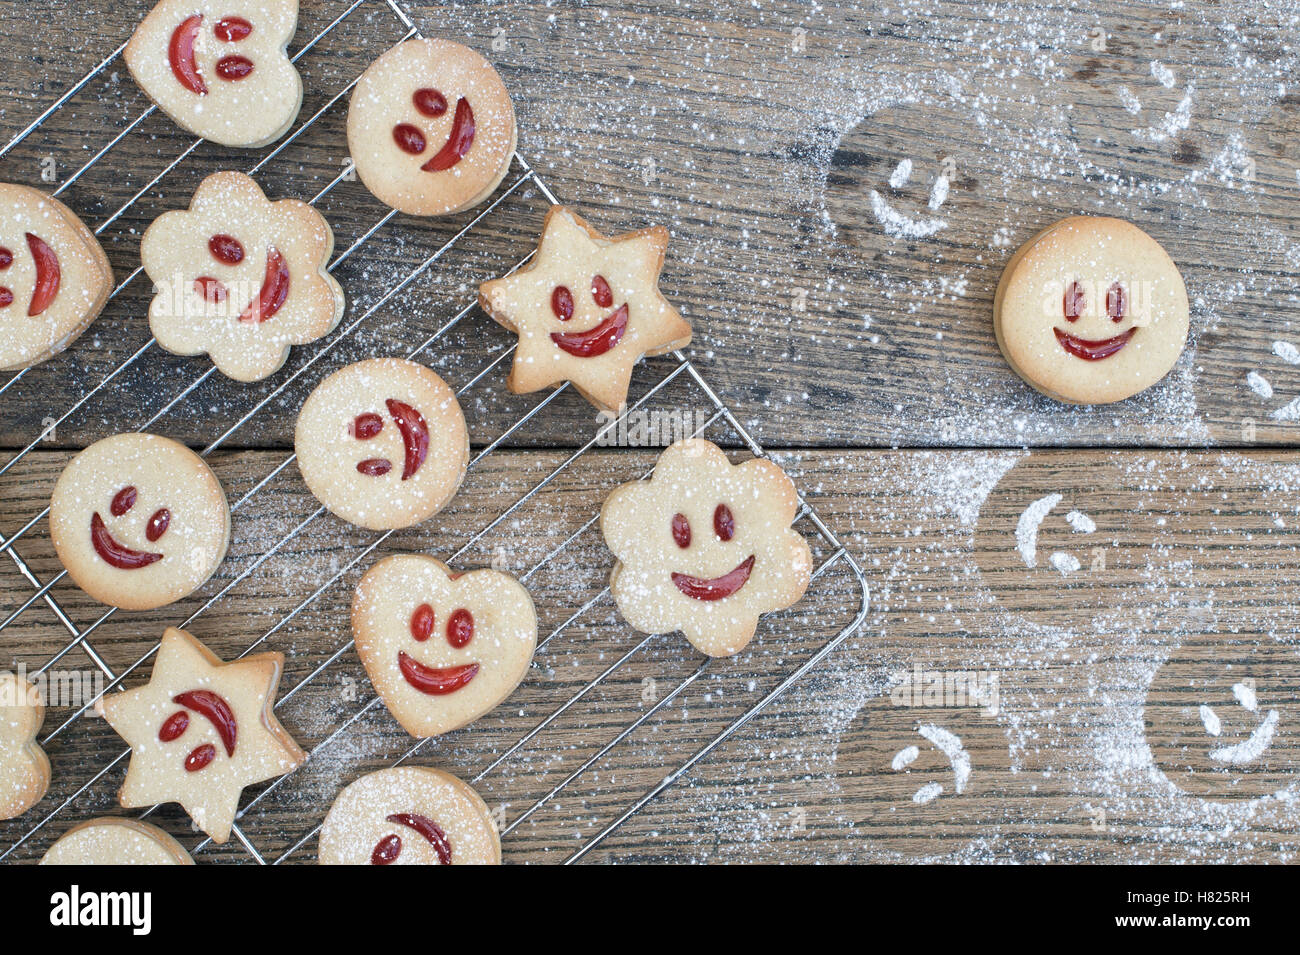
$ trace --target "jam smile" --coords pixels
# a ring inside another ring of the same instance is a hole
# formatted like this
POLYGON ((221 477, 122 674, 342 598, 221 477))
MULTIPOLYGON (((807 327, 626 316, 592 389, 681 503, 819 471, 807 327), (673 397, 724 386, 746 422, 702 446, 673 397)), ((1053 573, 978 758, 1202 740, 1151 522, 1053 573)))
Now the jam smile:
POLYGON ((1094 361, 1108 358, 1119 352, 1129 341, 1137 330, 1135 326, 1116 336, 1110 338, 1095 340, 1084 339, 1070 334, 1054 327, 1053 331, 1062 348, 1070 354, 1083 360, 1094 361))
POLYGON ((400 671, 410 686, 427 695, 445 695, 450 694, 468 685, 476 677, 481 665, 475 663, 439 668, 428 667, 414 659, 403 651, 399 651, 398 660, 400 671))
POLYGON ((671 575, 672 581, 683 594, 694 599, 704 601, 715 601, 731 596, 740 590, 748 580, 755 564, 755 555, 751 555, 729 573, 713 578, 702 578, 674 572, 671 575))
POLYGON ((626 303, 596 326, 584 332, 568 333, 553 332, 550 336, 553 342, 563 351, 576 357, 597 357, 610 351, 622 338, 626 330, 628 318, 628 307, 626 303))

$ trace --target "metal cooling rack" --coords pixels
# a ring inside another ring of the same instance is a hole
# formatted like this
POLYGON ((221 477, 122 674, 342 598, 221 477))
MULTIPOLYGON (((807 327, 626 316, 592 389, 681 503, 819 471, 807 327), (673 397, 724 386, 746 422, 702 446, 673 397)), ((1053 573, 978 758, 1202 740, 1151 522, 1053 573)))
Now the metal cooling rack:
MULTIPOLYGON (((824 544, 827 554, 813 572, 814 583, 837 563, 846 566, 859 592, 858 610, 849 624, 830 637, 764 695, 567 857, 566 864, 579 861, 634 815, 693 768, 838 647, 864 621, 867 611, 867 586, 863 570, 834 533, 800 495, 796 521, 808 524, 824 544)), ((714 411, 693 433, 699 435, 718 423, 728 426, 757 457, 765 452, 681 351, 651 361, 650 367, 668 369, 641 397, 445 559, 450 565, 632 414, 678 378, 699 391, 714 411)), ((553 205, 559 200, 518 152, 511 167, 519 172, 472 220, 358 316, 339 328, 311 357, 200 452, 204 458, 223 446, 241 427, 374 314, 424 274, 498 206, 528 183, 553 205)), ((158 644, 120 672, 109 666, 88 638, 117 611, 111 607, 85 628, 75 624, 50 591, 67 575, 65 570, 43 583, 21 557, 15 545, 49 514, 47 506, 0 544, 34 591, 0 623, 0 633, 36 603, 44 601, 72 639, 31 674, 40 675, 78 646, 107 678, 103 694, 116 688, 155 654, 158 644)), ((550 790, 501 827, 503 839, 708 673, 713 660, 705 658, 689 675, 617 733, 550 790)), ((468 780, 477 784, 646 647, 655 635, 646 635, 468 780)), ((103 377, 62 414, 44 419, 42 432, 0 467, 1 476, 23 460, 41 441, 157 345, 152 338, 103 377)), ((376 549, 394 532, 381 533, 243 651, 241 657, 259 648, 376 549)), ((186 628, 327 510, 321 505, 249 564, 177 626, 186 628)), ((298 770, 270 782, 243 805, 232 833, 256 863, 283 862, 320 832, 317 824, 274 859, 266 858, 237 824, 247 812, 295 775, 298 770)), ((55 115, 90 82, 114 64, 125 48, 125 42, 100 62, 0 150, 2 158, 55 115)), ((125 748, 0 854, 2 861, 39 832, 130 754, 125 748)), ((253 176, 347 96, 356 82, 355 77, 246 172, 253 176)), ((567 384, 550 392, 471 459, 471 470, 569 388, 567 384)), ((99 236, 204 141, 196 139, 93 231, 99 236)), ((52 193, 59 196, 157 110, 151 104, 52 193)), ((146 431, 215 373, 212 365, 135 428, 146 431)), ((276 701, 277 710, 354 647, 350 639, 276 701)), ((381 703, 376 695, 310 750, 307 763, 381 703)), ((427 350, 477 307, 473 300, 406 355, 410 359, 427 350)), ((582 617, 608 593, 607 585, 537 643, 539 651, 582 617)), ((525 583, 598 521, 594 516, 519 577, 525 583)), ((295 62, 369 0, 355 0, 292 56, 295 62)), ((397 213, 390 209, 327 266, 333 272, 397 213)), ((237 511, 294 461, 292 453, 230 506, 237 511)), ((40 740, 46 747, 93 707, 92 698, 40 740)), ((457 391, 460 397, 511 355, 514 347, 502 351, 457 391)), ((385 3, 407 31, 398 41, 421 35, 395 0, 376 0, 385 3)), ((352 174, 350 163, 309 201, 314 205, 352 174)), ((429 739, 413 743, 392 765, 417 756, 429 739)), ((0 396, 33 371, 25 368, 0 385, 0 396)), ((109 296, 114 299, 144 271, 138 266, 109 296)), ((191 851, 198 855, 211 841, 205 838, 191 851)), ((512 272, 526 263, 532 253, 513 265, 512 272)))

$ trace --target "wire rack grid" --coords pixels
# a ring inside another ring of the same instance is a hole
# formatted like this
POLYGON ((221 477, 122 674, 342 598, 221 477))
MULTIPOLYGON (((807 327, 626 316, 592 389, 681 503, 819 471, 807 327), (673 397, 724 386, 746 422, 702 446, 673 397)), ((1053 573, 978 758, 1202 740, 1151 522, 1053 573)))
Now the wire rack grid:
MULTIPOLYGON (((858 605, 850 620, 776 681, 772 688, 579 845, 564 861, 578 862, 661 793, 684 776, 829 655, 864 622, 867 611, 867 583, 862 569, 834 532, 800 494, 796 521, 820 538, 822 557, 813 574, 815 582, 837 564, 849 573, 858 605)), ((715 426, 725 426, 757 457, 765 452, 685 355, 678 351, 650 362, 665 370, 639 398, 471 536, 445 561, 452 564, 672 383, 679 380, 702 395, 710 412, 691 432, 699 436, 715 426)), ((199 452, 207 458, 372 316, 428 271, 506 200, 530 184, 551 205, 559 199, 518 152, 511 166, 519 171, 479 213, 362 312, 344 324, 305 361, 199 452)), ((0 543, 33 591, 0 622, 0 634, 32 606, 43 601, 71 638, 33 673, 42 674, 79 647, 107 679, 101 694, 114 691, 157 652, 157 643, 130 665, 115 671, 88 639, 117 611, 109 607, 87 626, 78 626, 52 592, 67 571, 42 582, 15 546, 49 514, 46 506, 0 543)), ((715 663, 707 657, 684 678, 601 745, 566 776, 499 828, 505 838, 698 682, 715 663)), ((478 784, 648 647, 656 635, 646 635, 489 761, 470 781, 478 784)), ((83 408, 157 344, 151 339, 104 375, 62 413, 45 419, 43 431, 0 467, 1 476, 16 466, 52 431, 83 408)), ((262 647, 384 543, 394 532, 387 531, 374 538, 242 651, 241 657, 262 647)), ((327 511, 321 505, 260 553, 178 625, 187 628, 327 511)), ((318 835, 317 824, 273 858, 268 858, 238 824, 255 807, 295 776, 291 773, 273 780, 244 803, 232 832, 254 862, 284 862, 318 835)), ((131 753, 124 749, 52 809, 39 808, 40 819, 0 853, 4 860, 60 816, 131 753)), ((2 158, 46 122, 121 56, 125 43, 102 60, 0 150, 2 158)), ((471 470, 529 423, 568 388, 562 384, 531 407, 471 457, 471 470)), ((254 176, 348 95, 356 81, 355 77, 247 171, 254 176)), ((101 234, 204 142, 198 138, 92 231, 101 234)), ((56 197, 79 179, 157 109, 150 105, 53 191, 56 197)), ((277 710, 354 649, 349 639, 276 700, 277 710)), ((179 405, 216 371, 211 365, 136 426, 144 431, 179 405)), ((309 750, 308 763, 381 703, 375 695, 309 750)), ((519 576, 524 584, 593 527, 599 516, 593 516, 519 576)), ((607 584, 538 641, 539 652, 609 595, 607 584)), ((408 358, 419 357, 477 308, 472 300, 406 354, 408 358)), ((389 209, 327 266, 332 272, 370 240, 397 213, 389 209)), ((295 461, 291 453, 230 505, 236 513, 295 461)), ((295 62, 370 0, 355 0, 292 56, 295 62)), ((46 748, 90 711, 97 697, 84 702, 40 740, 46 748)), ((458 398, 479 384, 513 353, 505 348, 458 389, 458 398)), ((406 29, 400 40, 421 35, 397 0, 382 0, 406 29)), ((309 201, 315 205, 351 174, 346 166, 309 201)), ((392 764, 397 765, 419 755, 430 740, 414 741, 392 764)), ((33 371, 25 368, 0 385, 0 396, 33 371)), ((109 296, 114 299, 143 272, 137 267, 109 296)), ((204 838, 192 851, 200 853, 211 841, 204 838)), ((511 271, 526 264, 532 253, 515 263, 511 271)), ((818 599, 814 586, 806 599, 818 599)))

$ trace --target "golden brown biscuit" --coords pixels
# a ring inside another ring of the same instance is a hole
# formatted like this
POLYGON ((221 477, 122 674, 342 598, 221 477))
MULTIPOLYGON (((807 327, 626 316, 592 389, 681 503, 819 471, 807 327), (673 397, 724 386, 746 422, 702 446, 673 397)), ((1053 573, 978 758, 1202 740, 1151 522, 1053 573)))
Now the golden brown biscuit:
POLYGON ((37 686, 11 672, 0 672, 0 819, 11 819, 27 811, 45 795, 50 782, 50 763, 35 737, 44 720, 44 701, 37 686))
POLYGON ((136 819, 120 817, 104 817, 86 821, 70 828, 50 847, 41 860, 41 865, 194 865, 193 859, 180 843, 160 828, 136 819))

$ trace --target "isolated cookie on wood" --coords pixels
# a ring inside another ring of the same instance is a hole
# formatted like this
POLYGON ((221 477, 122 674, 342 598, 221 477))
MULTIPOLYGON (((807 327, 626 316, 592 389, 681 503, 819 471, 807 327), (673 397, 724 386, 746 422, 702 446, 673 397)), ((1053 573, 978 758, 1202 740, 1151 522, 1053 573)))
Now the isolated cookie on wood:
POLYGON ((50 847, 41 860, 41 865, 194 865, 193 859, 180 843, 162 829, 139 820, 120 817, 104 817, 86 821, 70 828, 50 847))
POLYGON ((537 617, 528 591, 511 575, 488 568, 456 574, 440 561, 425 555, 397 555, 377 562, 360 581, 352 605, 352 625, 357 650, 370 679, 386 706, 406 731, 416 737, 433 737, 470 723, 499 704, 515 690, 528 668, 537 639, 537 617))
POLYGON ((356 525, 377 530, 407 527, 431 517, 449 501, 459 487, 467 469, 469 453, 468 435, 463 415, 454 392, 436 373, 417 363, 394 357, 362 361, 334 372, 319 384, 301 408, 295 431, 296 460, 308 489, 334 514, 356 525))
POLYGON ((146 610, 169 604, 190 594, 212 575, 223 560, 229 543, 230 519, 226 496, 214 473, 200 457, 175 441, 151 434, 131 433, 104 438, 75 455, 60 474, 51 499, 49 519, 52 543, 69 576, 94 599, 123 609, 146 610))
POLYGON ((742 650, 754 636, 760 614, 790 607, 802 597, 811 579, 811 553, 807 542, 791 527, 798 504, 796 488, 777 464, 757 457, 733 466, 720 448, 705 439, 689 439, 675 443, 663 452, 649 480, 625 483, 609 495, 601 511, 600 525, 608 546, 618 560, 611 575, 611 590, 621 614, 636 629, 653 634, 680 630, 697 649, 710 656, 729 656, 742 650))
POLYGON ((65 350, 98 316, 112 291, 112 273, 106 254, 91 230, 61 202, 33 188, 0 182, 0 370, 15 370, 35 365, 65 350))
POLYGON ((349 149, 361 180, 377 198, 398 210, 416 215, 447 215, 475 206, 488 198, 508 171, 516 145, 516 123, 510 96, 492 64, 466 46, 445 40, 416 38, 402 42, 379 57, 360 77, 350 100, 347 131, 349 149))
POLYGON ((597 408, 613 413, 625 404, 633 368, 643 356, 662 354, 688 345, 691 339, 691 327, 660 293, 658 284, 668 240, 668 231, 661 225, 612 238, 602 235, 569 209, 554 205, 547 215, 539 245, 528 268, 480 285, 479 305, 496 321, 520 336, 508 382, 511 392, 526 393, 569 381, 597 408))
POLYGON ((0 672, 0 819, 10 819, 22 814, 39 802, 48 789, 51 775, 49 760, 35 737, 43 722, 45 707, 42 695, 35 685, 9 671, 0 672))
POLYGON ((403 766, 366 774, 343 789, 331 807, 320 831, 318 862, 324 865, 499 865, 502 853, 496 825, 486 804, 470 786, 448 773, 423 767, 403 766))
POLYGON ((301 106, 302 82, 286 51, 297 25, 298 0, 161 0, 140 24, 123 53, 128 67, 141 89, 180 126, 199 136, 230 147, 261 147, 279 138, 291 127, 301 106))
POLYGON ((333 331, 345 311, 344 291, 327 271, 333 248, 333 233, 323 216, 303 200, 269 201, 254 179, 238 172, 221 172, 203 179, 187 210, 167 211, 150 225, 141 242, 141 260, 157 291, 149 309, 150 328, 161 347, 180 355, 210 354, 218 369, 237 381, 264 379, 283 365, 292 345, 309 343, 333 331))
POLYGON ((285 657, 279 652, 266 652, 224 663, 188 632, 171 627, 164 632, 149 684, 132 690, 106 694, 96 704, 96 710, 131 747, 130 763, 118 799, 125 808, 152 806, 164 802, 180 802, 197 826, 219 843, 227 841, 243 787, 290 772, 307 757, 277 720, 272 709, 285 657))
POLYGON ((1189 327, 1189 306, 1184 283, 1176 265, 1161 246, 1138 227, 1121 219, 1074 215, 1037 234, 1016 252, 1005 268, 994 299, 994 327, 999 346, 1012 369, 1038 391, 1065 403, 1090 404, 1121 401, 1155 384, 1171 370, 1185 346, 1189 327))

